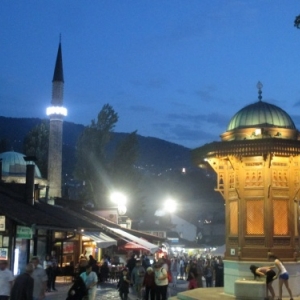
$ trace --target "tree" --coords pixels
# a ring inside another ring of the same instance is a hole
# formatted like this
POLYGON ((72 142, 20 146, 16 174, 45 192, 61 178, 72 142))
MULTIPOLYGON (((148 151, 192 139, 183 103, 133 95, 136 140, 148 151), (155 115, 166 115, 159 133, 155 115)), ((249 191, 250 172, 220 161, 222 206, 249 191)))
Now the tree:
POLYGON ((85 193, 82 197, 86 200, 93 200, 96 206, 108 207, 110 193, 117 191, 125 194, 129 199, 129 209, 131 214, 141 214, 144 208, 142 198, 139 192, 139 185, 140 175, 134 165, 138 155, 138 143, 136 131, 127 135, 115 145, 112 140, 114 136, 113 131, 118 120, 118 116, 111 106, 106 104, 99 113, 97 120, 93 120, 90 125, 85 128, 78 140, 76 152, 77 161, 75 168, 75 178, 85 181, 85 193))
POLYGON ((0 153, 8 151, 8 143, 7 138, 1 138, 0 141, 0 153))
POLYGON ((295 17, 294 26, 297 27, 298 30, 300 27, 300 15, 299 15, 295 17))
POLYGON ((86 127, 78 139, 76 154, 77 160, 75 168, 75 177, 85 181, 85 193, 84 197, 87 200, 94 199, 95 204, 101 202, 104 192, 111 183, 108 176, 108 164, 106 154, 106 147, 110 140, 114 128, 118 120, 118 115, 109 104, 105 104, 98 115, 97 120, 92 120, 91 125, 86 127))
POLYGON ((35 156, 37 160, 36 159, 36 164, 39 168, 42 175, 42 177, 46 178, 47 174, 48 153, 49 135, 49 123, 45 121, 34 127, 24 138, 23 147, 24 154, 27 156, 35 156))
POLYGON ((138 149, 138 143, 137 132, 135 131, 126 136, 116 147, 116 150, 112 160, 112 166, 110 172, 112 180, 116 189, 123 192, 129 199, 127 206, 129 212, 133 215, 138 216, 142 215, 145 211, 145 207, 144 198, 141 192, 140 188, 141 174, 138 170, 134 165, 138 157, 139 150, 138 149))

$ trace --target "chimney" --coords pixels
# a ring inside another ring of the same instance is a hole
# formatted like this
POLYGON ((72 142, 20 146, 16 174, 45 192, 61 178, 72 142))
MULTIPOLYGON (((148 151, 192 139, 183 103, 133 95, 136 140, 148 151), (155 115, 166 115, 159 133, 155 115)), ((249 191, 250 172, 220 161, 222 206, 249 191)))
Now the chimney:
POLYGON ((34 205, 34 199, 35 187, 34 183, 35 175, 35 166, 34 161, 36 161, 36 157, 34 156, 24 156, 24 160, 27 162, 26 169, 26 174, 25 193, 25 198, 26 202, 30 205, 34 205))
POLYGON ((34 186, 34 181, 35 165, 33 164, 29 164, 27 165, 26 166, 26 177, 25 192, 26 202, 30 205, 34 205, 34 190, 35 184, 34 186))

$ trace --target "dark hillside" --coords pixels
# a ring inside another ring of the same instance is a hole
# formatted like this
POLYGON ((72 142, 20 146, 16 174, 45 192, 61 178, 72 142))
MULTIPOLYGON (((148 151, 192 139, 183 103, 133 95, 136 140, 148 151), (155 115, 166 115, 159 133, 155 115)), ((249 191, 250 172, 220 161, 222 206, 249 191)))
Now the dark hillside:
MULTIPOLYGON (((138 135, 139 149, 139 157, 137 163, 138 167, 145 170, 145 172, 164 172, 168 169, 176 169, 184 167, 188 168, 192 167, 190 159, 190 149, 179 145, 156 138, 150 137, 145 137, 138 135)), ((6 141, 6 151, 12 150, 23 153, 23 140, 27 133, 34 127, 43 121, 42 119, 34 118, 14 118, 0 117, 0 139, 6 141)), ((73 168, 75 161, 75 149, 78 138, 85 126, 69 122, 64 122, 63 133, 63 174, 73 174, 73 168)), ((112 153, 117 143, 126 136, 126 133, 114 133, 113 139, 108 149, 108 153, 112 153)))

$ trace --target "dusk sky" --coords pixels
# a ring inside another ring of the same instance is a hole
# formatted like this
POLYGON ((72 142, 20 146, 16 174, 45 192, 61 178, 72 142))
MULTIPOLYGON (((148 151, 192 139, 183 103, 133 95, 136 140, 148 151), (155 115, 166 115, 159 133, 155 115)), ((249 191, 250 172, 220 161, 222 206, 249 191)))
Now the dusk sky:
POLYGON ((66 121, 87 125, 95 118, 104 104, 109 103, 120 116, 115 132, 132 132, 136 129, 139 135, 156 137, 191 148, 195 148, 209 142, 220 140, 219 135, 225 131, 232 116, 243 107, 258 100, 256 84, 260 80, 263 85, 263 101, 282 107, 292 118, 300 130, 300 29, 294 28, 294 19, 300 12, 300 0, 118 0, 92 1, 66 0, 32 1, 1 1, 0 18, 0 55, 1 59, 0 88, 1 115, 7 117, 46 118, 46 107, 50 105, 53 73, 60 33, 62 37, 62 48, 65 84, 64 105, 68 110, 66 121))

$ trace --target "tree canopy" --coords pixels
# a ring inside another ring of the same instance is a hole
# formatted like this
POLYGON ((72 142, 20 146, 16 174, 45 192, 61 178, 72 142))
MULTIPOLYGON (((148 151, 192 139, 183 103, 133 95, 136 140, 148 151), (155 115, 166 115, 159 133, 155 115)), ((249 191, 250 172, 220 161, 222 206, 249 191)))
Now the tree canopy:
POLYGON ((45 178, 47 175, 48 149, 49 141, 49 123, 45 121, 37 125, 32 129, 28 133, 25 137, 23 143, 24 153, 28 156, 35 156, 37 160, 36 159, 36 164, 39 168, 43 178, 45 178))
POLYGON ((134 166, 138 153, 136 131, 129 134, 112 149, 109 146, 113 139, 113 131, 118 120, 118 115, 110 105, 106 103, 99 113, 96 120, 92 120, 90 125, 85 128, 78 140, 76 152, 77 161, 75 168, 75 178, 85 181, 85 192, 82 196, 87 200, 93 200, 96 206, 104 206, 108 204, 108 198, 110 193, 117 190, 126 194, 132 201, 137 192, 138 181, 139 175, 134 166), (109 154, 109 149, 114 152, 109 154))
POLYGON ((298 30, 300 27, 300 15, 299 15, 295 17, 294 26, 297 27, 298 30))

